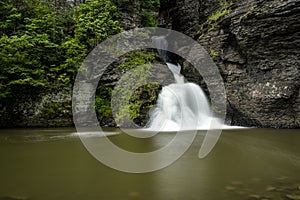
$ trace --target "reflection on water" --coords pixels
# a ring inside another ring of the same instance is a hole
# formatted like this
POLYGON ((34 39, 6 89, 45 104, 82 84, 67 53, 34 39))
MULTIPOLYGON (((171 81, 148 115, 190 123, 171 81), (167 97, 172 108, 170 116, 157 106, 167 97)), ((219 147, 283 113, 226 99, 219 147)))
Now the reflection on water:
MULTIPOLYGON (((74 129, 19 129, 17 130, 0 130, 0 199, 34 199, 51 200, 62 199, 66 200, 99 199, 156 199, 161 200, 170 199, 202 199, 207 200, 226 199, 230 200, 253 199, 297 199, 300 194, 300 130, 269 130, 259 129, 225 130, 214 149, 206 158, 201 160, 197 157, 205 132, 200 130, 192 146, 180 159, 170 166, 155 172, 143 174, 129 174, 110 169, 93 158, 84 147, 74 129)), ((113 143, 126 150, 139 153, 152 151, 163 147, 174 138, 174 133, 160 133, 151 138, 133 138, 116 129, 108 129, 106 133, 113 143)), ((86 137, 99 137, 93 132, 79 134, 86 134, 86 137)), ((160 155, 154 163, 169 156, 167 155, 160 155)))

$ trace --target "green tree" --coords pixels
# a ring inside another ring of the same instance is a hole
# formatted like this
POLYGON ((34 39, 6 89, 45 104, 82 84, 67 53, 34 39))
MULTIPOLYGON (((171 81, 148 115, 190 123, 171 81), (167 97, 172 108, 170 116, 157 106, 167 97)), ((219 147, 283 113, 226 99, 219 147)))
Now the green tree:
POLYGON ((105 40, 108 36, 113 35, 118 33, 122 30, 119 24, 118 18, 119 16, 117 11, 117 7, 109 0, 87 0, 85 4, 80 4, 76 10, 75 19, 76 24, 75 33, 75 37, 82 43, 86 45, 89 51, 93 49, 96 45, 105 40))
POLYGON ((14 98, 16 99, 26 95, 26 93, 32 94, 50 85, 50 81, 52 81, 51 67, 58 66, 61 61, 60 45, 57 43, 58 39, 52 36, 55 34, 55 21, 54 16, 51 12, 50 8, 38 1, 29 1, 23 0, 21 5, 16 1, 9 0, 6 3, 2 1, 0 5, 0 10, 5 10, 8 15, 1 18, 1 32, 3 33, 0 39, 0 65, 1 73, 0 82, 1 86, 0 89, 1 97, 14 98), (25 9, 32 9, 29 11, 25 9))
POLYGON ((0 0, 0 31, 1 35, 0 40, 0 96, 2 100, 6 98, 10 102, 20 96, 26 96, 26 93, 30 95, 34 93, 42 92, 48 89, 70 89, 74 80, 78 67, 92 48, 112 34, 115 34, 121 31, 117 18, 118 16, 116 8, 109 0, 90 0, 80 4, 78 7, 73 8, 62 1, 56 5, 50 0, 0 0))

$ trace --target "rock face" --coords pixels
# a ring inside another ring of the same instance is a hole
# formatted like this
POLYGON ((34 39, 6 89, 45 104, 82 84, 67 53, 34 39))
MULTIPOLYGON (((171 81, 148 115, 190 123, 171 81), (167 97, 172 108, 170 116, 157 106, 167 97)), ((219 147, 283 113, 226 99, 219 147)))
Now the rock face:
MULTIPOLYGON (((294 0, 161 0, 161 6, 158 24, 181 32, 199 41, 201 45, 205 47, 217 65, 224 80, 227 94, 228 112, 227 120, 234 125, 282 128, 300 128, 300 20, 300 0, 294 0)), ((0 103, 0 127, 19 126, 72 126, 71 99, 71 94, 59 92, 58 93, 44 94, 20 104, 9 110, 0 103)), ((119 10, 121 25, 125 30, 141 26, 141 0, 114 0, 119 10)), ((201 85, 205 88, 205 84, 200 76, 189 63, 184 63, 182 72, 187 79, 201 85)), ((105 85, 114 85, 123 73, 113 68, 102 77, 105 85)), ((153 72, 154 76, 168 73, 165 68, 160 68, 166 71, 153 72)), ((103 120, 104 125, 110 125, 114 124, 111 119, 103 120)))
POLYGON ((141 25, 141 1, 139 0, 113 0, 112 3, 113 1, 116 5, 120 14, 120 22, 121 26, 125 29, 130 29, 138 27, 141 25))
MULTIPOLYGON (((168 85, 175 82, 173 75, 166 65, 162 63, 162 61, 159 62, 159 57, 154 61, 148 73, 146 70, 144 75, 148 83, 156 83, 161 80, 160 86, 149 85, 150 88, 145 88, 141 93, 137 101, 142 104, 140 108, 140 115, 133 119, 125 119, 121 124, 117 124, 115 120, 117 114, 120 110, 118 109, 118 103, 122 104, 122 102, 118 102, 117 98, 118 99, 122 99, 122 97, 118 97, 117 93, 114 97, 114 101, 110 101, 116 103, 114 107, 112 107, 113 112, 110 117, 104 116, 105 117, 98 116, 98 120, 102 127, 112 127, 119 126, 129 128, 138 128, 146 126, 149 118, 149 113, 151 106, 149 108, 149 104, 153 105, 156 103, 156 99, 162 86, 168 85)), ((115 91, 118 91, 117 87, 124 89, 129 86, 128 82, 127 78, 123 79, 124 77, 129 76, 129 77, 134 76, 135 70, 136 69, 128 70, 121 69, 117 66, 124 61, 123 55, 118 62, 112 63, 105 71, 99 82, 102 86, 111 88, 115 91)), ((156 52, 152 51, 150 52, 153 54, 156 52)))
POLYGON ((15 103, 13 107, 4 106, 0 103, 0 128, 7 127, 56 127, 71 126, 73 125, 72 112, 71 96, 70 92, 51 92, 53 93, 42 94, 35 97, 30 98, 25 101, 15 103))
MULTIPOLYGON (((286 128, 299 128, 300 126, 300 46, 300 0, 290 0, 286 1, 278 0, 248 0, 244 1, 238 0, 231 2, 228 1, 230 6, 226 9, 230 11, 225 15, 216 17, 216 13, 220 13, 225 10, 219 3, 219 1, 190 1, 178 0, 175 4, 183 6, 174 8, 177 12, 173 12, 173 19, 182 19, 173 23, 173 28, 182 32, 198 40, 207 50, 218 66, 225 83, 227 93, 228 105, 228 120, 235 125, 263 127, 286 128), (209 16, 213 16, 217 20, 209 21, 209 16), (189 12, 193 14, 187 16, 189 12), (199 26, 201 22, 203 26, 199 26)), ((192 81, 202 82, 198 74, 195 74, 190 66, 186 65, 182 73, 192 81)))

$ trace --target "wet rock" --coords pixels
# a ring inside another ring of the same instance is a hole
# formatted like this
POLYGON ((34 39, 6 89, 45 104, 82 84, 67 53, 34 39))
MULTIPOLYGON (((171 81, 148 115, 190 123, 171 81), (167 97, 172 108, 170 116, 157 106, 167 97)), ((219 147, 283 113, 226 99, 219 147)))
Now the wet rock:
MULTIPOLYGON (((71 93, 64 91, 59 91, 57 92, 47 92, 34 96, 30 97, 25 100, 18 101, 5 107, 6 108, 0 111, 0 127, 42 127, 58 127, 73 126, 72 109, 71 93), (3 114, 2 116, 1 111, 3 114)), ((0 107, 4 105, 0 105, 0 107)))
MULTIPOLYGON (((218 19, 213 29, 204 31, 204 35, 199 41, 205 47, 208 52, 213 52, 214 60, 217 65, 224 80, 227 92, 228 106, 228 121, 235 125, 280 128, 300 128, 300 62, 299 58, 300 54, 300 35, 298 34, 300 30, 299 17, 300 19, 300 2, 296 0, 283 1, 279 0, 248 0, 244 1, 240 0, 234 0, 231 8, 231 12, 225 16, 218 19)), ((216 11, 221 9, 217 1, 210 5, 202 1, 193 4, 193 8, 184 4, 185 0, 177 1, 185 6, 175 9, 179 13, 178 16, 182 16, 189 11, 194 13, 194 10, 200 7, 198 16, 192 17, 194 14, 181 18, 173 28, 196 38, 198 37, 197 32, 192 32, 199 23, 205 22, 208 16, 213 15, 216 11), (189 29, 183 28, 188 25, 189 29)), ((183 71, 184 75, 191 81, 195 81, 204 86, 203 81, 198 74, 192 72, 187 66, 183 71)))
POLYGON ((126 30, 136 28, 141 26, 141 12, 142 14, 141 5, 141 1, 139 0, 113 0, 113 1, 116 5, 120 14, 120 23, 122 27, 126 30))

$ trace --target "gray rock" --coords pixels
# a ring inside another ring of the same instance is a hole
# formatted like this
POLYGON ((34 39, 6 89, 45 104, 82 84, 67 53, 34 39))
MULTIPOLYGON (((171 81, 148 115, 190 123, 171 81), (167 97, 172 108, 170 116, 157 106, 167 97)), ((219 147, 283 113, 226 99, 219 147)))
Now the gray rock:
MULTIPOLYGON (((235 125, 263 127, 284 128, 300 128, 300 62, 299 58, 300 54, 300 25, 299 21, 300 17, 300 0, 294 0, 285 1, 277 0, 258 0, 260 1, 249 0, 243 1, 239 0, 235 0, 232 5, 230 14, 218 19, 216 27, 208 32, 204 32, 204 36, 198 41, 205 47, 208 52, 215 52, 214 60, 217 65, 224 80, 226 87, 228 103, 228 121, 235 125)), ((214 14, 219 8, 215 5, 219 3, 210 4, 200 1, 200 3, 195 1, 195 6, 183 6, 177 9, 179 18, 182 17, 180 13, 186 13, 191 12, 192 14, 175 22, 178 23, 174 28, 196 38, 200 34, 193 28, 186 29, 186 26, 193 27, 198 27, 198 22, 205 22, 208 16, 214 14), (199 3, 200 7, 198 16, 195 16, 194 9, 199 3), (192 21, 190 17, 196 18, 192 21), (196 20, 197 17, 201 19, 196 20)), ((186 63, 183 72, 188 79, 195 82, 196 81, 201 85, 205 87, 200 75, 194 72, 191 67, 186 63)), ((187 1, 178 1, 184 5, 187 1)))
MULTIPOLYGON (((219 0, 161 0, 160 17, 159 25, 172 28, 196 39, 204 32, 203 37, 199 41, 212 56, 224 80, 227 95, 228 111, 227 121, 235 125, 280 128, 300 128, 300 22, 300 0, 232 0, 231 12, 217 20, 215 28, 210 30, 201 30, 201 25, 207 21, 208 17, 220 10, 219 0)), ((71 98, 69 93, 52 92, 34 97, 9 108, 0 103, 0 127, 17 126, 65 126, 72 125, 71 98)), ((121 24, 125 30, 141 26, 141 0, 114 0, 119 10, 121 24)), ((201 76, 192 66, 184 62, 182 72, 188 80, 200 84, 209 95, 206 85, 201 76)), ((112 88, 123 73, 116 67, 112 65, 102 78, 102 83, 112 88)), ((111 126, 115 125, 112 118, 102 119, 102 125, 111 126)), ((152 77, 161 76, 166 73, 166 68, 152 72, 152 77)), ((171 81, 167 77, 166 83, 171 81)))

